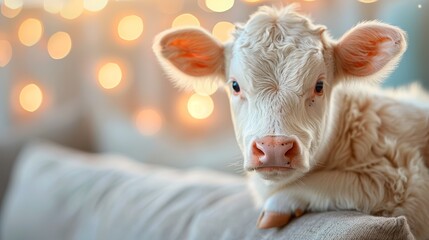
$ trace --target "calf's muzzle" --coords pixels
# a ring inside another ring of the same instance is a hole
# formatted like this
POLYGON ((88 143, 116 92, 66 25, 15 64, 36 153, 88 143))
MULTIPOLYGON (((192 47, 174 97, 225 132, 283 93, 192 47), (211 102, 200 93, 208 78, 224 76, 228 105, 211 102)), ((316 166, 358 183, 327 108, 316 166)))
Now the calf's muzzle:
POLYGON ((300 153, 298 140, 294 137, 282 136, 266 136, 261 138, 254 140, 251 145, 251 158, 250 165, 247 169, 258 170, 272 170, 293 169, 294 167, 293 161, 300 153))

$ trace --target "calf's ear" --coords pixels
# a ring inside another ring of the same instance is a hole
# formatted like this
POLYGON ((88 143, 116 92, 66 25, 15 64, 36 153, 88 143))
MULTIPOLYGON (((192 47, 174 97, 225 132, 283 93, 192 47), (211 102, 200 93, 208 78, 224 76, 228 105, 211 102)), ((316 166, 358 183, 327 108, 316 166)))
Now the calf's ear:
POLYGON ((217 84, 225 79, 225 66, 224 49, 223 45, 204 30, 196 28, 185 28, 179 29, 168 30, 159 34, 155 39, 153 49, 159 61, 164 69, 175 83, 180 87, 187 89, 197 85, 204 86, 208 84, 217 84))
POLYGON ((370 76, 377 80, 381 80, 385 77, 395 68, 406 48, 406 39, 404 31, 396 27, 375 21, 361 23, 345 34, 334 46, 334 50, 336 65, 336 73, 341 78, 348 78, 352 77, 356 78, 368 77, 370 76))

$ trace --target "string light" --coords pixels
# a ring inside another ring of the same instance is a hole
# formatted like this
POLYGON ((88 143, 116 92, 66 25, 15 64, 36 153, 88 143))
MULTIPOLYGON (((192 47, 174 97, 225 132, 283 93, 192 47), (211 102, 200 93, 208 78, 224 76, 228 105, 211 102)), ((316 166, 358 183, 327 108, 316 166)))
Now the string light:
POLYGON ((214 105, 213 101, 210 96, 205 96, 197 94, 193 94, 189 99, 187 105, 188 111, 191 116, 196 119, 204 119, 209 117, 212 113, 214 109, 214 105))
POLYGON ((22 88, 20 92, 19 97, 20 106, 26 111, 30 112, 34 112, 39 109, 42 104, 43 100, 43 94, 40 88, 36 84, 32 83, 31 83, 22 88))
POLYGON ((4 67, 10 62, 12 55, 12 47, 8 40, 0 40, 0 67, 4 67))
POLYGON ((142 19, 138 16, 134 15, 130 15, 121 19, 118 25, 118 34, 120 38, 127 41, 131 41, 135 40, 140 37, 143 31, 144 27, 142 19))
POLYGON ((37 19, 33 18, 27 18, 20 26, 18 32, 18 36, 21 43, 26 46, 32 46, 36 44, 40 39, 42 35, 43 31, 43 26, 41 22, 37 19))
POLYGON ((15 17, 21 12, 22 8, 22 7, 14 9, 7 7, 4 3, 2 4, 1 5, 1 11, 2 15, 8 18, 13 18, 15 17))
POLYGON ((194 92, 195 92, 200 95, 207 96, 214 94, 217 91, 218 87, 216 83, 208 82, 204 83, 206 84, 202 84, 194 85, 193 88, 194 92))
POLYGON ((23 0, 4 0, 4 4, 9 8, 12 9, 18 9, 23 7, 23 0))
POLYGON ((117 63, 110 62, 105 64, 99 69, 98 74, 98 80, 101 86, 106 89, 111 89, 115 88, 121 83, 122 79, 122 71, 120 67, 117 63))
POLYGON ((57 32, 50 37, 48 41, 48 52, 50 56, 54 59, 62 59, 68 55, 70 51, 72 46, 72 42, 70 37, 68 33, 64 32, 57 32))
POLYGON ((187 13, 177 16, 173 21, 172 26, 173 28, 189 26, 200 26, 200 22, 199 21, 194 15, 187 13))
POLYGON ((94 12, 100 11, 105 8, 108 2, 108 0, 84 0, 84 5, 83 5, 85 9, 89 11, 94 12))
POLYGON ((208 8, 206 4, 206 0, 197 0, 197 4, 199 7, 199 8, 208 13, 213 13, 213 11, 208 8))
POLYGON ((56 14, 60 13, 63 8, 64 4, 64 2, 63 1, 55 0, 44 0, 44 7, 45 11, 50 12, 48 13, 56 14))
POLYGON ((235 25, 229 22, 221 21, 222 22, 218 22, 213 28, 212 32, 215 37, 221 41, 224 42, 228 41, 230 39, 231 35, 230 35, 233 30, 234 30, 235 26, 235 25))
POLYGON ((366 3, 373 3, 379 1, 377 0, 358 0, 359 2, 366 3))
POLYGON ((61 16, 66 19, 72 20, 78 18, 83 12, 83 1, 81 0, 68 0, 61 10, 60 13, 61 16))
POLYGON ((206 7, 215 12, 224 12, 232 8, 234 4, 234 0, 206 0, 206 7))
POLYGON ((155 134, 160 131, 160 130, 162 126, 162 120, 161 116, 157 110, 148 108, 149 109, 143 109, 139 111, 136 115, 135 122, 137 127, 142 134, 150 136, 155 134))

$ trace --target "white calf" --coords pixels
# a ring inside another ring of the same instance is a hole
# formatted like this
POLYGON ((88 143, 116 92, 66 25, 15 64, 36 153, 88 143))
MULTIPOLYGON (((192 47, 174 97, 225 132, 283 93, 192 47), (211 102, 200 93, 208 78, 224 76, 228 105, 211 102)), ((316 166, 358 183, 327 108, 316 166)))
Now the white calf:
POLYGON ((321 211, 343 209, 353 209, 370 214, 386 216, 404 215, 417 239, 429 238, 429 172, 427 166, 429 162, 429 106, 426 101, 421 107, 388 96, 382 91, 362 83, 380 81, 395 67, 406 48, 405 32, 396 27, 374 21, 362 23, 353 28, 338 41, 331 40, 323 26, 313 25, 309 19, 296 13, 292 7, 277 9, 262 7, 244 26, 236 28, 233 41, 223 45, 201 29, 190 28, 166 31, 156 39, 154 50, 163 66, 180 87, 189 87, 200 84, 226 84, 237 139, 244 156, 244 167, 249 173, 257 201, 264 208, 257 225, 261 228, 277 227, 287 224, 292 215, 299 216, 305 211, 321 211))

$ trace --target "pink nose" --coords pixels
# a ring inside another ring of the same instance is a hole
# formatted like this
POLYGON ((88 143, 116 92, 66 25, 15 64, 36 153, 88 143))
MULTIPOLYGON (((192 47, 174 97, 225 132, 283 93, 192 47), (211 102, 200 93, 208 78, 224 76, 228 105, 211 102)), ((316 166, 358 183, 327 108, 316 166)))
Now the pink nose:
POLYGON ((278 136, 267 136, 262 138, 255 140, 252 145, 252 161, 255 168, 262 167, 277 168, 282 167, 293 168, 292 162, 295 157, 299 154, 299 148, 298 143, 295 138, 290 137, 278 136))

